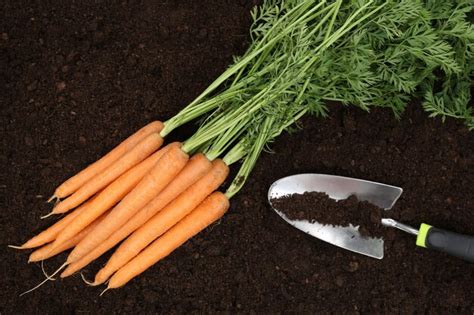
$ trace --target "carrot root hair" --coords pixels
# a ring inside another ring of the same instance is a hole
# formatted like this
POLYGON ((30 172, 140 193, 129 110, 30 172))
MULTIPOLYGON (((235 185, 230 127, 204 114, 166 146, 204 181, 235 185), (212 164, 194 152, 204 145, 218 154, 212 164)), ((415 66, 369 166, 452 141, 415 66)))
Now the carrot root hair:
POLYGON ((48 275, 44 267, 44 260, 42 260, 41 263, 41 268, 43 273, 47 280, 48 278, 50 281, 54 281, 57 279, 52 276, 48 275))
POLYGON ((24 245, 19 246, 15 245, 6 245, 10 248, 17 249, 27 249, 22 246, 24 245))
POLYGON ((82 272, 80 272, 81 277, 84 283, 85 283, 90 286, 97 286, 94 283, 94 282, 87 280, 82 272))
POLYGON ((109 290, 108 286, 107 288, 102 291, 99 295, 100 296, 102 296, 105 292, 109 290))
POLYGON ((62 265, 50 276, 37 285, 31 289, 28 290, 24 292, 19 295, 20 297, 29 293, 36 290, 37 289, 43 285, 47 282, 51 280, 49 279, 53 277, 68 265, 65 263, 62 265))
POLYGON ((209 231, 212 232, 213 228, 216 226, 220 225, 222 221, 222 218, 220 218, 208 227, 209 231))
POLYGON ((50 212, 50 213, 40 217, 40 219, 44 219, 49 217, 55 214, 54 212, 50 212))
POLYGON ((60 198, 53 194, 53 195, 45 202, 50 203, 54 201, 56 203, 60 201, 60 198))

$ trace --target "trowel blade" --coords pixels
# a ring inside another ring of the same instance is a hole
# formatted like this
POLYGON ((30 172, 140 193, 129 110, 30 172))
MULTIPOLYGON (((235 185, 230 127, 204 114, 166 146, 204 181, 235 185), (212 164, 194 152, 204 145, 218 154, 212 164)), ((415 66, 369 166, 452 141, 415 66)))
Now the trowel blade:
MULTIPOLYGON (((360 201, 367 201, 383 209, 390 209, 395 203, 403 191, 402 188, 375 182, 346 177, 322 174, 299 174, 280 179, 273 183, 269 190, 268 195, 269 203, 273 199, 292 194, 302 194, 305 192, 324 192, 331 198, 337 200, 347 199, 350 195, 355 195, 360 201)), ((353 226, 343 227, 339 226, 323 225, 317 222, 310 222, 306 220, 289 220, 284 213, 272 205, 275 211, 287 222, 297 228, 319 239, 348 250, 375 258, 381 259, 384 255, 384 244, 383 239, 379 238, 365 237, 361 236, 357 226, 353 226)))

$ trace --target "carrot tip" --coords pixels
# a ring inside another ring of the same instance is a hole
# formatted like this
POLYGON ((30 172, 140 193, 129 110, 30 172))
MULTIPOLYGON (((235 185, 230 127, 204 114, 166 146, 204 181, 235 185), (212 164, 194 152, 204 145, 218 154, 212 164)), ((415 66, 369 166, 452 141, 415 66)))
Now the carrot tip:
POLYGON ((52 281, 54 281, 57 279, 52 276, 49 276, 45 270, 44 267, 44 262, 42 259, 41 264, 41 268, 43 273, 47 280, 48 279, 52 281))
POLYGON ((22 246, 24 245, 19 246, 13 245, 8 245, 9 248, 18 249, 26 249, 22 246))
POLYGON ((80 274, 82 279, 87 285, 92 286, 96 286, 96 284, 94 282, 88 281, 85 277, 82 272, 80 274))
POLYGON ((28 290, 24 292, 19 295, 20 297, 29 293, 37 289, 42 286, 42 285, 48 281, 50 280, 48 279, 46 279, 44 280, 36 286, 31 289, 28 290))
POLYGON ((50 213, 40 217, 40 219, 44 219, 55 214, 54 212, 50 212, 50 213))
POLYGON ((68 255, 68 256, 66 260, 67 265, 68 264, 71 264, 77 260, 76 258, 71 256, 72 252, 68 255))
POLYGON ((49 276, 44 280, 36 286, 31 289, 28 290, 20 294, 19 296, 22 296, 31 292, 37 289, 47 282, 52 280, 49 280, 52 278, 63 269, 67 266, 67 263, 65 263, 59 267, 51 276, 49 276))
POLYGON ((102 291, 99 295, 100 296, 102 296, 105 292, 109 290, 108 286, 107 288, 102 291))
POLYGON ((59 275, 61 276, 59 277, 64 278, 70 276, 72 273, 67 269, 59 275))
POLYGON ((52 201, 56 199, 55 203, 56 202, 60 201, 59 200, 59 198, 55 195, 53 194, 47 201, 47 203, 51 203, 52 201))

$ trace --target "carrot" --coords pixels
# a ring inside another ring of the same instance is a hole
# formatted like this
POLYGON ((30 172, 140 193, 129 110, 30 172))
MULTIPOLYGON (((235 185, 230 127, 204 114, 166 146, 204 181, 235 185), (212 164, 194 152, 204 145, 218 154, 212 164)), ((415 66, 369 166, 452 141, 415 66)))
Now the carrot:
POLYGON ((128 221, 132 216, 149 202, 165 188, 173 179, 185 165, 188 160, 188 155, 181 150, 181 148, 173 147, 161 157, 153 168, 123 200, 116 206, 112 210, 108 216, 85 238, 78 244, 68 257, 67 262, 68 264, 77 260, 95 248, 128 221))
POLYGON ((211 162, 202 154, 199 153, 193 156, 183 169, 171 183, 149 203, 132 217, 129 221, 118 230, 113 233, 112 235, 83 257, 77 261, 68 266, 61 275, 61 277, 66 277, 74 273, 90 263, 124 239, 134 231, 141 226, 156 213, 189 187, 209 172, 212 166, 211 162))
POLYGON ((43 231, 39 234, 33 237, 26 242, 18 248, 23 249, 29 249, 33 248, 38 247, 47 243, 55 240, 58 235, 63 231, 65 227, 69 225, 79 214, 83 212, 85 208, 87 208, 94 198, 90 198, 92 199, 82 205, 47 229, 43 231))
POLYGON ((56 205, 52 212, 54 214, 67 212, 69 210, 77 206, 89 197, 108 185, 122 174, 143 160, 160 147, 163 141, 162 137, 157 133, 153 133, 149 135, 102 172, 96 175, 70 196, 56 205))
POLYGON ((146 270, 154 264, 168 255, 188 240, 214 222, 223 216, 229 207, 229 202, 226 196, 220 192, 215 192, 209 196, 195 209, 188 215, 150 245, 138 255, 115 273, 110 279, 107 289, 117 288, 122 286, 132 279, 146 270))
POLYGON ((126 239, 113 254, 107 263, 96 275, 94 285, 104 283, 113 273, 132 259, 143 249, 161 235, 178 222, 195 208, 210 194, 220 186, 227 176, 229 170, 227 165, 221 160, 214 160, 211 171, 174 200, 126 239))
POLYGON ((73 247, 77 244, 98 224, 105 218, 106 213, 105 213, 97 219, 79 233, 74 236, 61 244, 61 245, 55 247, 53 243, 48 244, 34 251, 30 256, 28 262, 35 262, 47 259, 63 252, 64 251, 73 247))
POLYGON ((134 188, 138 183, 153 167, 162 156, 172 147, 178 147, 180 144, 176 142, 166 146, 162 149, 156 152, 146 159, 123 174, 103 190, 89 207, 73 220, 68 226, 68 228, 63 230, 57 237, 53 244, 52 248, 59 246, 74 236, 87 226, 103 213, 112 207, 134 188))
POLYGON ((56 189, 52 198, 50 199, 59 198, 64 198, 73 193, 77 190, 84 184, 109 166, 117 160, 128 151, 132 149, 136 145, 147 136, 153 133, 159 133, 163 128, 163 124, 158 121, 153 121, 133 134, 104 156, 64 182, 58 187, 56 189))

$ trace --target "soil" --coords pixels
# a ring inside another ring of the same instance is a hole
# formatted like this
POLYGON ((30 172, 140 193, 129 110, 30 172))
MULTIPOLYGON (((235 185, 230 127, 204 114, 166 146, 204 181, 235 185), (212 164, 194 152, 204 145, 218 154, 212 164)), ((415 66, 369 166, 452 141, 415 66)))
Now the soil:
MULTIPOLYGON (((26 264, 28 254, 5 248, 7 244, 18 244, 53 221, 37 219, 51 209, 45 202, 57 184, 106 152, 132 132, 153 119, 167 119, 198 95, 247 46, 251 1, 210 0, 174 1, 127 0, 115 2, 95 1, 66 2, 58 1, 7 1, 0 11, 0 82, 1 86, 0 215, 0 310, 0 314, 63 313, 248 313, 401 313, 470 314, 474 313, 473 266, 455 258, 416 247, 413 236, 393 230, 387 239, 391 249, 381 261, 351 253, 317 240, 289 226, 267 204, 267 190, 273 181, 291 174, 313 172, 363 178, 404 187, 404 192, 394 208, 407 224, 417 225, 423 222, 464 233, 474 234, 474 136, 459 122, 449 119, 445 123, 427 117, 418 104, 410 105, 399 122, 388 110, 376 109, 369 114, 356 109, 333 105, 328 119, 303 118, 302 130, 291 135, 284 134, 271 146, 275 154, 263 153, 244 188, 232 201, 231 209, 218 223, 207 229, 125 287, 98 297, 102 289, 85 286, 79 275, 49 283, 24 298, 17 295, 43 280, 40 264, 26 264)), ((104 257, 83 271, 88 279, 106 261, 104 257)), ((62 263, 64 254, 45 263, 45 268, 50 272, 62 263)), ((177 132, 172 137, 183 139, 196 128, 190 124, 177 132)))
POLYGON ((337 201, 330 198, 326 193, 316 192, 306 192, 302 194, 293 194, 279 197, 271 200, 272 206, 285 214, 288 219, 293 220, 304 220, 310 222, 317 222, 324 225, 340 226, 345 227, 350 225, 354 226, 358 226, 358 230, 361 236, 370 237, 383 237, 384 233, 387 229, 382 226, 381 222, 384 210, 366 201, 359 201, 355 195, 351 195, 346 199, 337 201))

